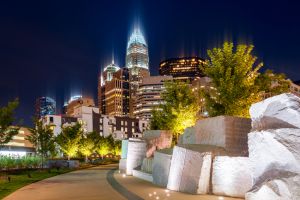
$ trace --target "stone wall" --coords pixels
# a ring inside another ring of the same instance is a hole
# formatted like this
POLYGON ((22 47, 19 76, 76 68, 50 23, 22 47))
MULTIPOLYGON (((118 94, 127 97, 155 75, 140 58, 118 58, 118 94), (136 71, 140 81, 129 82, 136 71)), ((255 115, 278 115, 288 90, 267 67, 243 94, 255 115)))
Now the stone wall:
POLYGON ((205 118, 207 119, 198 120, 195 126, 191 128, 186 129, 184 134, 180 138, 179 142, 183 144, 200 144, 213 145, 225 148, 229 155, 236 156, 248 156, 247 134, 251 131, 251 120, 247 118, 243 118, 227 116, 217 116, 219 117, 205 118))
POLYGON ((172 134, 170 131, 164 130, 148 130, 143 133, 143 139, 145 139, 147 143, 147 150, 146 157, 152 157, 155 151, 158 150, 168 148, 170 148, 172 143, 172 134))
POLYGON ((154 184, 162 187, 166 187, 168 183, 168 179, 169 175, 171 162, 172 158, 173 149, 163 149, 165 150, 161 150, 155 151, 154 155, 152 172, 153 180, 153 182, 154 184))
POLYGON ((142 165, 142 163, 146 153, 146 143, 144 140, 140 139, 136 139, 130 138, 128 142, 128 149, 126 167, 126 174, 128 175, 132 175, 132 170, 142 165))

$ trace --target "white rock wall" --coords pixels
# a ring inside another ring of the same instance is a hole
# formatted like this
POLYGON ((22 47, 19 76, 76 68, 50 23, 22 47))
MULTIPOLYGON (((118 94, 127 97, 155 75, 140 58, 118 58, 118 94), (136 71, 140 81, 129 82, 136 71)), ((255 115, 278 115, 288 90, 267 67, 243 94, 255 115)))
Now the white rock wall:
POLYGON ((172 156, 171 154, 167 154, 162 152, 156 151, 154 154, 153 164, 152 173, 153 179, 153 183, 159 186, 166 187, 168 182, 169 175, 172 156))
POLYGON ((252 175, 249 158, 247 157, 237 157, 219 156, 214 157, 213 166, 212 181, 213 193, 216 195, 228 196, 235 197, 239 197, 243 198, 247 192, 252 188, 252 175))
POLYGON ((249 110, 252 121, 252 130, 264 130, 268 129, 287 128, 300 128, 300 98, 292 94, 288 93, 283 94, 279 95, 266 99, 263 101, 253 104, 249 110))
POLYGON ((126 170, 126 174, 128 175, 132 175, 132 170, 142 165, 143 160, 146 154, 146 142, 142 140, 136 139, 130 139, 128 142, 128 150, 127 157, 126 170))
POLYGON ((209 180, 211 164, 211 160, 212 158, 210 153, 206 152, 202 153, 181 147, 175 146, 173 152, 168 181, 167 187, 168 189, 183 192, 194 194, 205 194, 209 192, 209 180))

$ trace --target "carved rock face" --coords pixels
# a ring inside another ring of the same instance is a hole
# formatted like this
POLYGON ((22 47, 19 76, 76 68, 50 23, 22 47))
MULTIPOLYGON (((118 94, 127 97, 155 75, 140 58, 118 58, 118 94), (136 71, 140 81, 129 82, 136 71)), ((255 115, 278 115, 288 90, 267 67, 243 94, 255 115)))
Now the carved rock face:
POLYGON ((285 94, 278 95, 252 105, 249 110, 252 121, 252 130, 262 130, 282 128, 300 128, 300 98, 292 94, 284 93, 285 94))

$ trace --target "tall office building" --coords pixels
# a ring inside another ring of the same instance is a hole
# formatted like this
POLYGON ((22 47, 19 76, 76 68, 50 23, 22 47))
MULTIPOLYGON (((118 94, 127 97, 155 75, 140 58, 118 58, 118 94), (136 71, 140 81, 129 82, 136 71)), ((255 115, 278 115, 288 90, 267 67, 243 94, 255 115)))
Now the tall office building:
POLYGON ((164 102, 162 98, 162 94, 165 90, 164 83, 166 81, 170 81, 173 79, 172 76, 149 76, 151 77, 147 77, 143 78, 142 82, 139 86, 137 94, 137 101, 136 110, 134 111, 134 115, 139 118, 142 119, 151 119, 152 115, 151 113, 153 109, 164 102))
POLYGON ((176 58, 168 59, 164 61, 161 62, 159 66, 159 73, 160 75, 164 75, 173 76, 174 79, 193 82, 192 81, 196 78, 203 77, 204 75, 201 69, 204 66, 205 62, 204 60, 198 57, 184 57, 180 58, 176 58))
POLYGON ((138 88, 141 83, 143 78, 146 77, 150 76, 149 67, 149 62, 148 47, 146 43, 145 39, 143 35, 138 27, 136 27, 130 37, 127 45, 126 58, 126 66, 129 70, 130 74, 129 80, 130 84, 130 102, 129 104, 130 116, 134 116, 134 113, 136 109, 137 104, 136 100, 138 88))
POLYGON ((112 116, 127 116, 129 113, 129 70, 126 68, 120 68, 114 64, 114 60, 111 64, 104 68, 104 71, 100 74, 99 78, 98 89, 98 104, 100 113, 112 116))
POLYGON ((41 97, 37 99, 35 105, 35 114, 36 118, 41 119, 39 118, 46 116, 44 115, 55 114, 56 112, 56 101, 53 99, 49 97, 41 97))

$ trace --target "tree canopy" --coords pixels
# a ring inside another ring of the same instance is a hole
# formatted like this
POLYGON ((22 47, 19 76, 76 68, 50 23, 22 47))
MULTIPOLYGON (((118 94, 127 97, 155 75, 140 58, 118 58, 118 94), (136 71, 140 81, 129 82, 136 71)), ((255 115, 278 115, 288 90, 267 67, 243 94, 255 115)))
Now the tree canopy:
POLYGON ((74 157, 77 153, 79 149, 79 141, 81 140, 83 133, 81 125, 79 123, 75 123, 77 124, 62 127, 62 132, 56 137, 56 141, 58 145, 59 145, 61 149, 68 157, 69 160, 71 158, 69 157, 74 157))
POLYGON ((19 128, 14 126, 12 126, 14 121, 15 121, 14 113, 16 108, 18 107, 19 103, 18 99, 8 103, 8 105, 3 107, 0 107, 0 147, 5 144, 9 142, 12 138, 14 136, 18 134, 19 128))
POLYGON ((199 104, 199 100, 192 90, 188 84, 184 82, 174 81, 166 82, 164 83, 166 91, 162 95, 163 100, 164 98, 164 103, 161 104, 156 108, 152 111, 151 128, 152 129, 171 130, 175 135, 182 134, 185 128, 189 127, 194 125, 197 119, 197 114, 200 108, 199 104))
POLYGON ((213 48, 212 50, 208 50, 208 58, 206 66, 203 69, 206 75, 212 79, 212 83, 215 89, 214 94, 205 91, 206 108, 208 111, 210 116, 225 115, 245 117, 249 116, 248 111, 250 106, 260 98, 259 93, 259 87, 255 83, 259 74, 258 70, 263 66, 263 63, 257 62, 257 57, 253 56, 252 53, 254 46, 239 44, 235 49, 233 43, 225 42, 221 48, 213 48))

